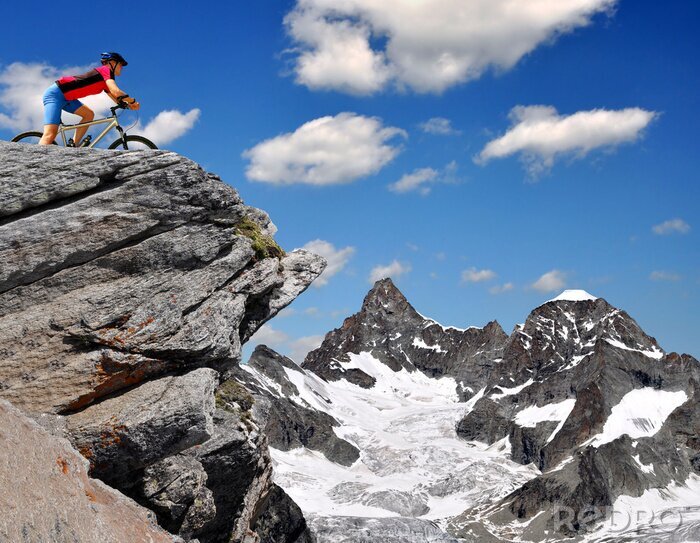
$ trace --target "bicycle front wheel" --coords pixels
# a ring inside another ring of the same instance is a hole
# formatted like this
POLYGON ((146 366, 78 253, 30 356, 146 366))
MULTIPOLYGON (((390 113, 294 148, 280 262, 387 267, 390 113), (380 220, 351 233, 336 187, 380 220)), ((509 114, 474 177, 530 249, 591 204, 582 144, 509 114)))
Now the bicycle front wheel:
MULTIPOLYGON (((38 144, 41 139, 43 135, 41 132, 35 131, 30 131, 19 134, 12 139, 11 142, 16 142, 25 144, 38 144)), ((57 145, 56 140, 52 144, 57 145)))
POLYGON ((121 138, 113 142, 109 147, 110 150, 117 149, 135 150, 146 149, 157 149, 156 145, 145 137, 136 135, 128 135, 123 138, 121 138))

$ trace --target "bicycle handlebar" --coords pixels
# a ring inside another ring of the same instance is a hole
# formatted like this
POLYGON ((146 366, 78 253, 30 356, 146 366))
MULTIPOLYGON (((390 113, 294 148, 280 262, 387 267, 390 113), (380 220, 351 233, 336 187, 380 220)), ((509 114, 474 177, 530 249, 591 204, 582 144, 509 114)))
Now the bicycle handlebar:
POLYGON ((121 109, 129 109, 130 104, 120 99, 117 105, 110 108, 112 115, 116 115, 116 110, 121 109))
POLYGON ((110 107, 110 111, 112 112, 112 115, 116 115, 116 111, 119 109, 128 109, 128 105, 124 102, 119 102, 116 106, 110 107))

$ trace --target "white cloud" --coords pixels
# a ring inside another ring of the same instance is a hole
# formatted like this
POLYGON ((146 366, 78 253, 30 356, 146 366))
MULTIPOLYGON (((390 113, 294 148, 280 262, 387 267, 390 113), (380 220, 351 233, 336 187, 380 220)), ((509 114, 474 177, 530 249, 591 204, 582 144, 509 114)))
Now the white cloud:
POLYGON ((461 275, 461 279, 463 283, 475 283, 489 281, 497 277, 497 274, 493 271, 489 269, 485 269, 479 270, 474 267, 462 271, 461 275))
POLYGON ((414 191, 418 191, 424 195, 428 195, 431 189, 425 186, 427 184, 434 183, 437 179, 439 172, 431 168, 421 168, 409 174, 404 175, 400 180, 390 185, 389 188, 392 192, 403 193, 414 191))
POLYGON ((324 337, 323 335, 313 335, 299 338, 289 343, 289 357, 298 364, 302 363, 309 352, 317 348, 322 344, 324 337))
MULTIPOLYGON (((42 96, 47 88, 62 75, 83 73, 95 66, 76 66, 59 69, 48 64, 15 62, 0 70, 0 128, 6 128, 19 132, 29 130, 43 130, 43 109, 42 96)), ((175 111, 162 111, 142 129, 140 123, 132 133, 141 133, 158 144, 166 144, 183 135, 194 125, 200 113, 197 108, 185 114, 175 111)), ((109 107, 115 105, 105 93, 79 99, 94 111, 97 117, 103 117, 109 114, 109 107)), ((75 122, 79 117, 64 112, 64 122, 75 122)))
POLYGON ((652 227, 653 232, 658 235, 667 235, 675 233, 686 234, 691 230, 690 224, 679 218, 668 220, 652 227))
POLYGON ((653 271, 650 275, 650 279, 654 281, 666 281, 675 282, 680 280, 681 276, 677 274, 672 272, 662 271, 653 271))
MULTIPOLYGON (((67 67, 61 70, 47 64, 14 62, 0 70, 0 128, 7 128, 19 132, 29 130, 41 130, 43 126, 43 109, 42 96, 46 89, 57 79, 65 73, 84 73, 89 67, 67 67)), ((109 99, 105 96, 103 101, 99 96, 81 100, 96 112, 103 113, 107 111, 109 99)), ((77 118, 66 113, 66 120, 77 118)))
POLYGON ((636 141, 640 137, 642 132, 657 115, 657 113, 635 108, 613 111, 600 109, 580 112, 567 116, 559 115, 553 106, 517 106, 510 111, 512 126, 504 135, 489 142, 475 159, 477 163, 484 164, 491 160, 519 154, 531 175, 536 176, 549 170, 557 159, 564 155, 582 158, 595 149, 615 147, 620 144, 636 141))
POLYGON ((494 295, 500 294, 511 291, 514 289, 514 284, 510 282, 508 282, 502 285, 497 285, 490 288, 489 287, 489 292, 494 295))
POLYGON ((530 287, 540 292, 545 293, 562 290, 566 285, 566 275, 565 273, 555 269, 544 274, 536 281, 530 287))
POLYGON ((312 284, 314 286, 318 288, 327 285, 330 278, 340 272, 346 265, 355 252, 355 248, 350 246, 340 249, 336 249, 332 243, 318 239, 307 243, 301 248, 321 256, 327 261, 327 266, 323 272, 312 284))
POLYGON ((297 310, 290 306, 287 306, 279 312, 276 316, 276 317, 281 319, 284 318, 288 318, 293 316, 297 314, 297 310))
POLYGON ((396 157, 401 148, 388 143, 396 136, 407 137, 406 131, 393 127, 384 127, 380 119, 368 117, 346 112, 309 121, 293 132, 281 135, 264 141, 242 154, 251 161, 245 173, 249 180, 278 184, 301 183, 315 185, 327 185, 348 183, 375 173, 396 157))
POLYGON ((410 264, 402 263, 395 259, 393 262, 387 265, 380 265, 373 268, 370 273, 368 280, 370 284, 374 284, 377 281, 386 278, 391 278, 396 279, 410 272, 412 268, 410 264))
POLYGON ((308 316, 314 316, 318 315, 320 311, 318 307, 309 307, 304 310, 304 314, 308 316))
POLYGON ((294 43, 294 68, 297 82, 313 89, 330 89, 356 94, 372 94, 392 84, 400 88, 407 86, 419 92, 440 92, 456 84, 479 78, 489 68, 504 70, 511 68, 524 56, 542 44, 550 43, 559 36, 590 23, 595 14, 612 10, 618 0, 435 0, 427 1, 405 0, 297 0, 295 7, 285 18, 285 26, 294 43))
POLYGON ((454 160, 441 171, 438 171, 432 168, 426 168, 418 169, 411 173, 405 175, 398 181, 392 184, 388 185, 389 190, 399 194, 403 194, 415 191, 424 196, 429 195, 433 187, 429 186, 439 183, 448 184, 459 182, 456 176, 458 165, 454 160))
POLYGON ((425 122, 420 124, 420 129, 427 133, 437 135, 457 135, 461 133, 460 131, 453 128, 449 119, 438 117, 434 117, 425 122))
POLYGON ((199 109, 195 108, 184 114, 176 110, 167 110, 161 112, 141 129, 140 132, 143 136, 151 140, 159 146, 167 144, 182 136, 190 130, 198 120, 201 113, 199 109))
POLYGON ((250 344, 264 344, 272 348, 278 348, 290 340, 289 336, 283 332, 275 329, 267 324, 263 324, 249 340, 250 344))

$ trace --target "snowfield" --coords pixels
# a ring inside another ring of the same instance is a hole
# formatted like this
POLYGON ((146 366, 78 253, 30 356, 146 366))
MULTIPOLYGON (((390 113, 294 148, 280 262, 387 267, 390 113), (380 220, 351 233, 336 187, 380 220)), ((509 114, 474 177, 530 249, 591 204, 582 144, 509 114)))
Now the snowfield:
POLYGON ((632 438, 651 437, 659 431, 670 414, 689 399, 684 391, 674 392, 663 391, 650 388, 642 388, 630 392, 623 397, 619 404, 614 407, 604 426, 602 433, 592 438, 591 444, 596 447, 609 443, 621 436, 627 434, 632 438))
MULTIPOLYGON (((285 368, 288 377, 301 393, 293 401, 327 412, 341 423, 335 434, 357 446, 362 452, 359 460, 348 468, 327 460, 322 453, 302 448, 285 452, 271 448, 275 482, 285 489, 305 513, 313 517, 366 517, 379 518, 400 517, 430 520, 444 526, 448 520, 474 505, 500 498, 539 474, 534 466, 523 466, 508 460, 509 446, 507 441, 488 446, 459 439, 455 431, 456 424, 485 393, 482 389, 467 403, 459 403, 456 382, 453 378, 432 379, 420 372, 394 371, 366 352, 351 355, 348 363, 337 362, 345 369, 358 368, 377 379, 377 383, 372 389, 363 389, 344 380, 327 383, 312 374, 285 368)), ((265 380, 264 376, 256 373, 258 379, 265 380)))

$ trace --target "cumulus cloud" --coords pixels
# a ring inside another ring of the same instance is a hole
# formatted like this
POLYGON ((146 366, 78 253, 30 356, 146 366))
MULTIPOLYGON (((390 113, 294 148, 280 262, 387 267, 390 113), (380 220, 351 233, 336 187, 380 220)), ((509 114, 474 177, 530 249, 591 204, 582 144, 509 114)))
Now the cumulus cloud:
POLYGON ((401 149, 390 141, 397 136, 407 137, 406 132, 398 128, 383 126, 381 120, 346 112, 309 121, 293 132, 281 135, 264 141, 242 154, 250 163, 245 173, 250 180, 275 184, 288 184, 301 183, 315 185, 328 185, 348 183, 377 172, 396 157, 401 149))
POLYGON ((396 279, 410 272, 412 268, 410 264, 402 263, 395 259, 393 262, 387 265, 380 265, 373 268, 370 273, 368 280, 370 284, 374 284, 377 281, 386 278, 391 278, 396 279))
POLYGON ((199 109, 195 108, 184 114, 176 110, 168 110, 160 112, 157 116, 145 125, 141 131, 142 135, 151 140, 159 146, 167 144, 182 136, 190 130, 198 120, 201 113, 199 109))
POLYGON ((477 268, 473 267, 462 271, 461 275, 461 279, 463 283, 477 283, 482 282, 489 281, 497 277, 497 275, 493 270, 487 269, 478 270, 477 268))
POLYGON ((502 294, 514 290, 514 283, 508 282, 502 285, 496 285, 490 288, 489 287, 489 292, 494 295, 502 294))
POLYGON ((250 339, 249 344, 253 346, 263 344, 287 356, 297 363, 301 364, 309 352, 320 346, 324 338, 324 335, 317 335, 301 337, 296 339, 281 331, 277 330, 265 323, 250 339))
MULTIPOLYGON (((43 110, 42 97, 45 90, 57 79, 65 73, 82 73, 90 68, 73 66, 60 70, 50 65, 39 63, 27 63, 15 62, 5 67, 0 70, 0 128, 6 128, 16 131, 37 130, 43 127, 43 110)), ((97 112, 104 113, 107 109, 109 100, 105 95, 104 99, 93 97, 83 100, 87 105, 97 112)), ((67 118, 77 118, 70 114, 66 113, 67 118)))
POLYGON ((400 180, 390 185, 389 188, 392 192, 403 193, 414 191, 419 191, 422 195, 427 195, 431 189, 425 185, 435 182, 440 172, 431 168, 421 168, 409 174, 405 174, 400 180))
MULTIPOLYGON (((43 126, 43 108, 42 97, 45 90, 57 79, 63 75, 84 73, 95 66, 73 66, 60 69, 46 64, 16 62, 0 70, 0 128, 6 128, 19 132, 29 130, 41 130, 43 126)), ((166 144, 180 137, 190 130, 200 115, 199 109, 194 109, 185 114, 175 110, 161 112, 143 127, 139 124, 134 133, 138 132, 158 144, 166 144)), ((80 99, 83 103, 92 109, 99 118, 109 114, 109 108, 115 104, 105 93, 80 99)), ((75 122, 79 117, 64 112, 63 117, 66 122, 75 122)))
POLYGON ((289 357, 298 364, 301 364, 304 360, 309 352, 316 349, 322 344, 324 337, 323 335, 313 335, 299 338, 289 343, 289 357))
POLYGON ((664 281, 675 282, 681 279, 680 275, 672 272, 664 271, 653 271, 650 275, 650 279, 654 281, 664 281))
POLYGON ((338 250, 332 243, 324 240, 316 239, 305 244, 302 248, 303 249, 323 257, 327 262, 327 266, 323 273, 311 284, 318 288, 325 286, 331 278, 342 270, 346 265, 355 252, 355 248, 350 246, 338 250))
POLYGON ((276 316, 276 317, 280 319, 284 318, 288 318, 293 316, 297 314, 297 311, 293 307, 287 306, 279 312, 276 316))
POLYGON ((433 0, 429 2, 410 0, 348 0, 341 2, 334 0, 297 0, 295 7, 285 18, 285 26, 296 47, 292 49, 295 75, 298 83, 313 89, 331 89, 354 94, 372 94, 392 84, 399 88, 408 86, 418 92, 441 92, 454 85, 478 78, 488 69, 507 70, 540 45, 551 42, 559 36, 589 24, 596 14, 612 10, 618 0, 433 0))
POLYGON ((278 348, 288 342, 290 338, 286 333, 273 328, 267 324, 263 324, 250 339, 251 344, 263 344, 273 348, 278 348))
POLYGON ((400 194, 411 192, 417 192, 426 197, 432 190, 432 185, 439 183, 457 183, 456 173, 458 168, 457 162, 453 161, 440 171, 430 168, 426 168, 418 169, 409 174, 405 174, 400 180, 392 184, 388 185, 390 191, 400 194))
POLYGON ((565 273, 555 269, 544 274, 536 281, 530 287, 542 293, 547 293, 562 290, 566 285, 566 275, 565 273))
POLYGON ((675 218, 656 225, 652 227, 653 232, 658 235, 668 235, 676 233, 683 234, 687 234, 691 229, 690 224, 679 218, 675 218))
POLYGON ((420 124, 420 129, 427 133, 435 135, 457 135, 461 133, 460 131, 453 128, 449 119, 438 117, 434 117, 425 122, 420 124))
POLYGON ((624 143, 634 142, 640 137, 642 132, 658 114, 635 107, 614 111, 601 109, 578 112, 569 116, 560 115, 553 106, 518 106, 512 109, 509 116, 513 124, 504 135, 489 142, 475 159, 477 163, 484 164, 491 160, 518 154, 531 175, 536 176, 547 171, 553 166, 556 159, 564 156, 583 157, 593 150, 604 148, 611 148, 624 143))

